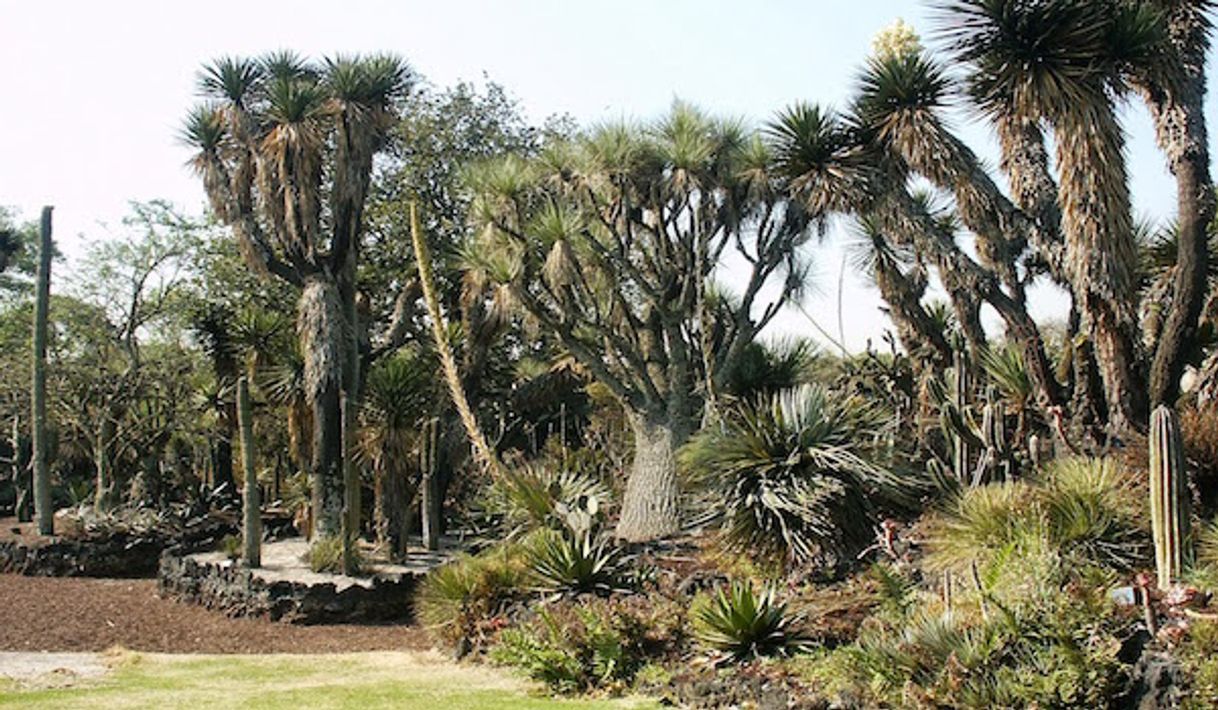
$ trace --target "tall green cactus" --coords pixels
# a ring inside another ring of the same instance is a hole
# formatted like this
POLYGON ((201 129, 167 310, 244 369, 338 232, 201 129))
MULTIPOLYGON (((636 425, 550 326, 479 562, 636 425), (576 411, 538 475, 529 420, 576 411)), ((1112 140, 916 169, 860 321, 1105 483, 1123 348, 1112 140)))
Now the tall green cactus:
MULTIPOLYGON (((970 374, 965 355, 961 350, 957 349, 953 355, 954 384, 953 403, 960 416, 964 416, 967 410, 970 385, 970 374)), ((971 453, 968 439, 964 436, 957 436, 954 441, 953 452, 953 468, 959 482, 966 486, 971 483, 970 468, 970 461, 971 453)))
POLYGON ((251 568, 261 567, 261 535, 260 498, 255 463, 252 410, 247 377, 241 376, 237 382, 238 420, 241 443, 244 484, 243 519, 243 555, 246 565, 251 568))
POLYGON ((1152 414, 1149 448, 1151 521, 1154 544, 1158 584, 1161 589, 1168 589, 1180 576, 1185 559, 1185 548, 1189 534, 1188 494, 1185 477, 1183 453, 1178 423, 1172 410, 1160 404, 1152 414))
POLYGON ((54 514, 48 462, 46 399, 46 371, 51 267, 53 250, 52 235, 52 206, 43 207, 41 215, 39 257, 36 278, 35 318, 32 338, 33 360, 31 397, 32 455, 34 500, 38 531, 43 535, 52 535, 54 514))

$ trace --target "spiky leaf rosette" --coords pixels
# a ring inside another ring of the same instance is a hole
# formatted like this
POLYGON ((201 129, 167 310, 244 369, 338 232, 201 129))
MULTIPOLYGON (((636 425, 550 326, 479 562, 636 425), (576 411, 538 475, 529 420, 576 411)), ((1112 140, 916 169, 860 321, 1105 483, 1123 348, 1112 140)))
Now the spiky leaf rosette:
POLYGON ((818 385, 805 385, 735 409, 720 426, 709 427, 693 438, 680 454, 682 463, 696 483, 713 492, 723 540, 731 549, 794 563, 815 561, 836 562, 869 542, 877 515, 884 506, 898 505, 908 499, 910 483, 891 467, 883 442, 882 413, 859 398, 832 393, 818 385))

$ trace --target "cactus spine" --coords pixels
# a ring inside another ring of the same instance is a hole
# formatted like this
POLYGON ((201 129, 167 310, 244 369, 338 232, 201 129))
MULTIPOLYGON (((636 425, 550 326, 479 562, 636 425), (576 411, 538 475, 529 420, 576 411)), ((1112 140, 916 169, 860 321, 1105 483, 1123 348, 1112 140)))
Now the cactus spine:
POLYGON ((1157 578, 1160 589, 1166 589, 1180 577, 1185 557, 1185 542, 1189 533, 1188 495, 1185 479, 1184 464, 1179 429, 1174 412, 1161 404, 1152 414, 1149 448, 1151 521, 1155 552, 1157 578))
POLYGON ((243 525, 243 555, 246 565, 251 568, 260 567, 261 562, 260 555, 261 527, 259 491, 254 459, 252 410, 247 377, 241 376, 237 382, 238 420, 240 433, 244 482, 243 525))

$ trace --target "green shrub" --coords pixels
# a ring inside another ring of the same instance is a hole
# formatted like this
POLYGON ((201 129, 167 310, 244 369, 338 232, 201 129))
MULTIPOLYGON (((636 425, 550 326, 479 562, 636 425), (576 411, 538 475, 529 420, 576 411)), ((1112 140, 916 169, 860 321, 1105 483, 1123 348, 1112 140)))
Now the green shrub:
POLYGON ((486 550, 476 557, 465 556, 434 569, 424 578, 415 594, 413 606, 420 621, 447 642, 457 644, 463 637, 472 641, 480 640, 482 626, 504 612, 508 604, 524 596, 529 579, 521 545, 513 543, 505 543, 486 550))
MULTIPOLYGON (((344 574, 343 555, 343 542, 341 537, 337 536, 321 537, 314 541, 309 548, 307 560, 311 570, 318 573, 339 574, 344 574)), ((355 572, 358 574, 365 570, 366 562, 358 545, 352 545, 355 572)))
POLYGON ((975 564, 983 569, 1001 564, 1058 559, 1064 568, 1100 566, 1129 571, 1148 561, 1149 536, 1144 509, 1146 496, 1133 477, 1122 470, 1114 459, 1073 459, 1055 461, 1038 480, 996 483, 964 490, 929 521, 927 533, 929 568, 965 571, 975 564))
POLYGON ((809 645, 808 639, 798 628, 799 618, 789 613, 785 604, 778 601, 774 589, 770 586, 759 592, 748 582, 734 581, 727 586, 695 599, 691 614, 695 636, 700 642, 737 660, 745 660, 764 656, 787 655, 806 649, 809 645))
POLYGON ((1129 621, 1113 615, 1101 588, 1076 595, 1062 593, 1057 601, 1016 611, 1006 610, 979 618, 957 613, 916 612, 900 622, 867 626, 857 643, 836 653, 834 668, 848 676, 854 693, 862 697, 864 706, 964 708, 1025 707, 1083 708, 1107 707, 1125 685, 1127 668, 1117 658, 1129 621))
POLYGON ((223 553, 229 560, 234 561, 238 560, 242 557, 243 551, 242 536, 229 534, 222 537, 217 544, 217 551, 223 553))
POLYGON ((722 426, 706 427, 681 450, 680 461, 694 484, 707 492, 711 512, 721 520, 720 533, 725 544, 734 551, 786 562, 803 563, 819 559, 835 563, 847 560, 873 540, 873 526, 884 508, 908 503, 910 490, 906 480, 889 466, 888 453, 881 442, 885 419, 878 410, 854 396, 835 396, 821 386, 807 385, 775 394, 767 400, 741 405, 728 412, 722 426))
POLYGON ((510 468, 492 484, 485 497, 484 504, 487 512, 500 517, 507 536, 511 537, 541 528, 558 528, 562 523, 559 506, 574 506, 581 500, 593 499, 602 503, 610 499, 610 489, 593 475, 572 470, 557 470, 542 466, 519 465, 510 468))
POLYGON ((642 598, 608 600, 589 598, 576 603, 567 603, 543 610, 529 623, 502 631, 498 645, 491 652, 492 661, 521 668, 530 678, 545 683, 551 690, 561 693, 576 693, 596 690, 619 692, 627 688, 639 670, 652 660, 671 653, 682 637, 683 613, 665 599, 654 605, 642 598))

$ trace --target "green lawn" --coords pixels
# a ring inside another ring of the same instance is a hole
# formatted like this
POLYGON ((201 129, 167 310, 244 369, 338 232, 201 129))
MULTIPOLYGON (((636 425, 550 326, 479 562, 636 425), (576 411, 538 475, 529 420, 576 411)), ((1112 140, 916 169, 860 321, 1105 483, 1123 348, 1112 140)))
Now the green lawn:
POLYGON ((433 653, 377 653, 330 655, 206 656, 121 653, 115 656, 113 671, 102 678, 85 680, 69 687, 38 687, 0 686, 0 708, 182 708, 213 710, 224 708, 359 708, 414 708, 534 710, 590 708, 609 710, 659 707, 646 700, 559 700, 541 696, 533 686, 493 668, 448 662, 433 653))

